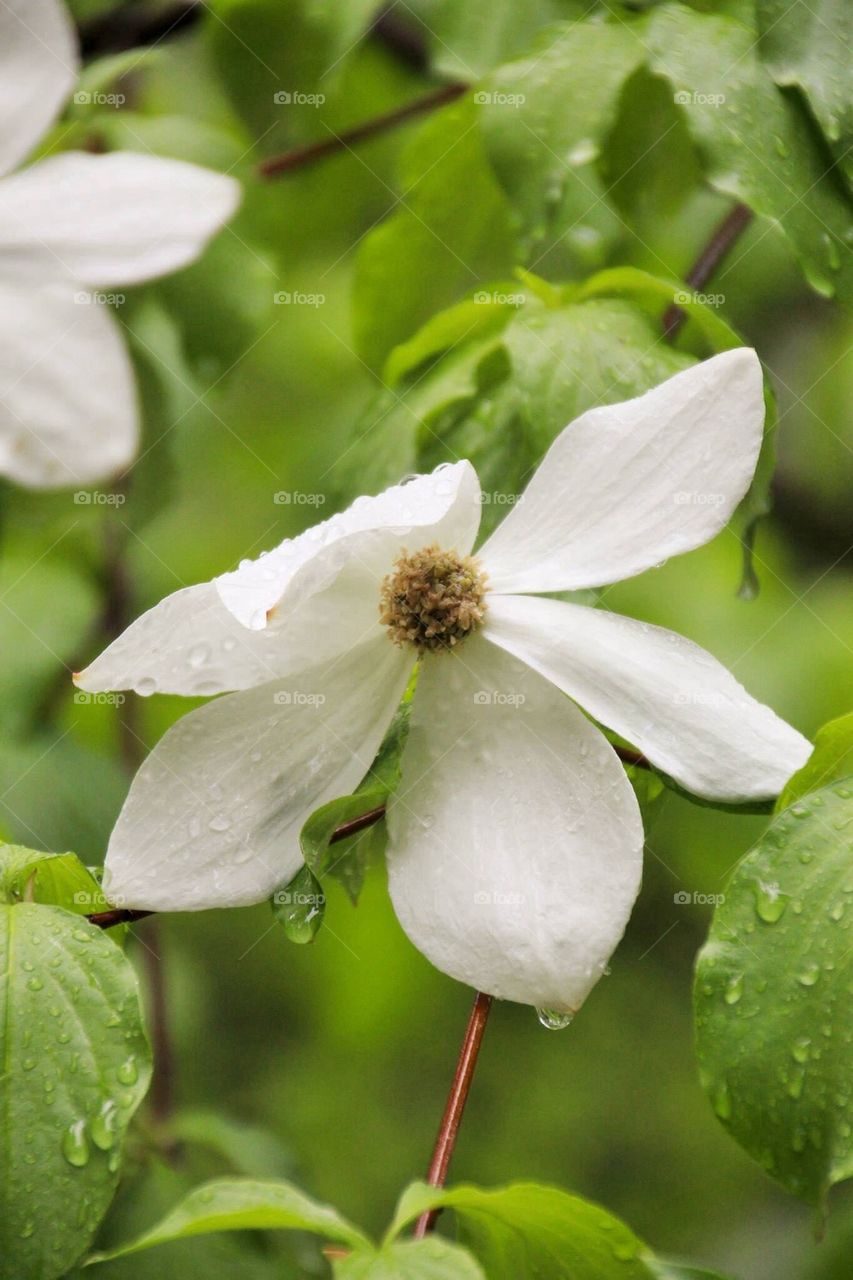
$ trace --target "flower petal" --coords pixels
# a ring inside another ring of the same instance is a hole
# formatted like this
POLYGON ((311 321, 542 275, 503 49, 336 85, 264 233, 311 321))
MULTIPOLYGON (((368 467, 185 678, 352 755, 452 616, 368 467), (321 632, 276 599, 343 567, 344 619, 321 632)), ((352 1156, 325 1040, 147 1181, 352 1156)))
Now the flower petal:
POLYGON ((701 546, 723 528, 751 482, 761 444, 764 410, 761 366, 753 350, 740 347, 683 371, 638 398, 619 404, 591 409, 569 425, 553 442, 521 499, 480 551, 493 590, 504 593, 557 591, 604 585, 637 574, 668 557, 701 546))
POLYGON ((32 488, 53 488, 85 484, 107 478, 131 461, 137 446, 136 397, 131 365, 109 309, 93 302, 78 303, 69 288, 21 286, 0 282, 0 474, 32 488))
POLYGON ((335 663, 213 701, 184 717, 165 735, 138 771, 111 838, 106 861, 105 894, 117 905, 154 910, 193 910, 258 902, 292 877, 302 862, 298 836, 304 820, 321 804, 352 791, 368 770, 402 696, 412 666, 408 657, 383 638, 335 663))
POLYGON ((601 733, 567 700, 537 675, 475 636, 456 654, 425 659, 419 678, 400 786, 389 804, 389 890, 400 921, 411 940, 441 971, 495 996, 559 1011, 576 1010, 600 976, 623 932, 640 884, 643 835, 637 802, 620 763, 601 733))
POLYGON ((3 123, 0 133, 0 174, 8 172, 31 151, 58 114, 78 76, 78 60, 74 30, 64 6, 55 0, 4 0, 0 7, 0 119, 3 123))
POLYGON ((485 633, 491 641, 533 666, 595 717, 638 747, 654 764, 694 794, 710 799, 735 802, 776 796, 792 773, 804 763, 812 749, 807 740, 766 706, 756 701, 717 660, 696 644, 671 631, 597 609, 552 600, 508 596, 491 598, 485 633))
POLYGON ((98 155, 69 151, 49 158, 5 180, 0 188, 0 249, 42 270, 47 262, 60 272, 91 286, 131 284, 168 273, 196 259, 211 236, 234 214, 240 199, 240 185, 232 178, 186 162, 127 152, 98 155))
POLYGON ((348 590, 352 598, 368 599, 372 618, 378 614, 378 585, 404 547, 414 550, 434 542, 468 555, 473 545, 480 519, 480 490, 476 474, 469 462, 462 461, 390 488, 374 497, 361 497, 341 513, 284 542, 266 554, 214 580, 225 605, 245 625, 257 630, 267 625, 271 611, 290 613, 306 600, 330 586, 346 567, 350 581, 348 590))
POLYGON ((270 681, 284 674, 280 645, 273 631, 253 632, 241 625, 222 603, 212 582, 186 587, 170 595, 139 617, 82 672, 74 676, 77 687, 90 692, 131 689, 145 696, 157 692, 203 697, 247 688, 270 681))

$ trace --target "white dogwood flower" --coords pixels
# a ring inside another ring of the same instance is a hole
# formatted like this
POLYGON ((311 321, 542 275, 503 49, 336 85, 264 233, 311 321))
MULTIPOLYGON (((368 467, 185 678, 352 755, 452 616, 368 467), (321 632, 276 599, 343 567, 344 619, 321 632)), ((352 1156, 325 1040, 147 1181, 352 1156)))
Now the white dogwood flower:
POLYGON ((51 488, 90 483, 108 476, 131 462, 138 444, 138 414, 132 369, 118 326, 100 291, 147 280, 187 265, 234 212, 239 201, 239 185, 230 178, 187 163, 133 153, 60 153, 13 174, 55 119, 77 80, 78 58, 73 27, 59 0, 4 0, 0 5, 0 176, 0 205, 0 474, 28 487, 51 488))
POLYGON ((114 901, 140 908, 188 910, 256 902, 290 879, 300 866, 299 830, 315 807, 352 791, 369 768, 418 660, 419 672, 399 788, 387 805, 389 889, 403 929, 438 968, 487 993, 556 1010, 575 1010, 596 981, 621 936, 640 884, 643 833, 635 794, 609 741, 581 709, 634 744, 656 766, 696 795, 730 802, 775 795, 810 753, 809 742, 744 690, 728 671, 698 645, 659 627, 538 594, 610 584, 705 543, 723 527, 750 483, 761 443, 764 411, 761 368, 754 351, 739 348, 682 372, 635 400, 585 412, 557 437, 517 505, 474 556, 482 499, 474 468, 465 460, 354 503, 349 509, 212 582, 179 590, 140 618, 76 679, 85 690, 133 689, 194 695, 232 692, 183 717, 159 742, 133 783, 109 845, 104 889, 114 901))

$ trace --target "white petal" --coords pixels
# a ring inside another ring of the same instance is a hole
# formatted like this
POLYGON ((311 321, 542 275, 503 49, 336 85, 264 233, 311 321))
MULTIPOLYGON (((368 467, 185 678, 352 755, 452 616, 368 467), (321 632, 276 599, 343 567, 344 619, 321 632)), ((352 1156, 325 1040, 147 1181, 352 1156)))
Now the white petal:
POLYGON ((599 720, 639 748, 651 762, 695 795, 731 802, 777 796, 791 774, 809 758, 811 744, 769 708, 753 699, 724 667, 702 648, 674 632, 603 611, 552 600, 508 596, 490 598, 485 633, 489 639, 534 667, 599 720))
POLYGON ((441 970, 478 989, 500 997, 559 1011, 576 1010, 600 976, 623 932, 640 884, 643 835, 636 799, 620 763, 601 733, 566 699, 538 675, 487 644, 483 637, 472 637, 458 653, 426 659, 420 672, 400 787, 389 804, 389 889, 401 924, 415 945, 441 970))
POLYGON ((480 553, 493 590, 501 592, 545 592, 604 585, 636 574, 670 557, 702 545, 722 529, 750 484, 761 445, 764 410, 761 366, 753 350, 741 347, 682 371, 642 396, 624 403, 592 409, 571 423, 553 443, 517 505, 485 544, 480 553))
POLYGON ((27 487, 46 488, 84 485, 107 478, 130 462, 137 448, 136 394, 130 363, 113 318, 106 307, 88 300, 79 303, 70 288, 19 286, 0 282, 0 473, 27 487))
POLYGON ((302 863, 298 839, 302 824, 313 810, 334 797, 351 792, 369 768, 404 691, 412 663, 384 638, 335 663, 213 701, 181 719, 160 741, 137 774, 109 843, 104 890, 114 904, 153 910, 193 910, 258 902, 289 880, 302 863))
POLYGON ((0 158, 0 173, 6 173, 29 153, 58 114, 77 78, 78 62, 74 30, 64 6, 56 0, 4 0, 0 5, 0 158))
POLYGON ((149 155, 119 152, 103 155, 69 152, 43 160, 0 184, 0 257, 9 255, 40 270, 49 262, 58 271, 92 286, 131 284, 168 273, 196 259, 212 235, 234 214, 240 199, 240 186, 234 179, 193 164, 149 155))
POLYGON ((359 580, 364 590, 350 590, 350 594, 369 599, 372 618, 378 613, 378 590, 381 580, 404 548, 413 551, 435 542, 466 555, 473 546, 480 518, 480 490, 475 471, 468 462, 462 461, 385 490, 375 497, 361 497, 341 513, 284 542, 256 560, 244 562, 238 570, 215 579, 223 602, 243 624, 253 628, 266 627, 270 611, 290 613, 305 601, 331 585, 346 566, 351 577, 359 580))
POLYGON ((146 696, 155 692, 205 696, 247 688, 264 683, 284 674, 277 637, 272 631, 254 632, 241 625, 222 603, 212 582, 180 589, 140 616, 83 671, 74 677, 76 686, 90 692, 131 689, 146 696))

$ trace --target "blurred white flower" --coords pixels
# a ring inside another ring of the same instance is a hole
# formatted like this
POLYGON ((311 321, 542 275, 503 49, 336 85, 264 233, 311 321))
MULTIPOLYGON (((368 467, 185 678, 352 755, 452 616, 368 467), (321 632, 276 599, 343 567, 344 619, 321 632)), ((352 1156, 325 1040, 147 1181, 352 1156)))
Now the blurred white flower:
POLYGON ((138 909, 187 910, 256 902, 293 876, 301 864, 298 831, 315 807, 352 791, 369 768, 418 659, 420 666, 399 788, 388 804, 390 893, 409 938, 442 970, 486 992, 557 1011, 576 1010, 594 984, 622 934, 640 883, 643 834, 636 798, 614 749, 579 707, 632 743, 655 765, 698 796, 728 801, 774 796, 811 752, 807 740, 750 696, 710 654, 672 632, 597 609, 533 595, 609 584, 705 543, 723 527, 749 485, 760 449, 764 414, 761 368, 754 351, 738 348, 680 373, 638 399, 585 412, 556 438, 520 501, 474 557, 482 498, 474 469, 465 460, 354 503, 348 510, 214 581, 176 592, 139 619, 76 679, 83 689, 211 694, 240 690, 190 713, 166 734, 140 769, 110 841, 104 890, 138 909))
MULTIPOLYGON (((133 153, 98 155, 68 151, 0 179, 0 473, 27 487, 50 488, 84 484, 106 477, 133 460, 138 440, 138 415, 132 370, 117 323, 100 290, 132 284, 170 272, 191 262, 238 207, 240 188, 234 180, 191 164, 133 153)), ((7 174, 31 152, 69 96, 77 77, 78 60, 73 27, 59 0, 2 0, 0 14, 0 174, 7 174)))

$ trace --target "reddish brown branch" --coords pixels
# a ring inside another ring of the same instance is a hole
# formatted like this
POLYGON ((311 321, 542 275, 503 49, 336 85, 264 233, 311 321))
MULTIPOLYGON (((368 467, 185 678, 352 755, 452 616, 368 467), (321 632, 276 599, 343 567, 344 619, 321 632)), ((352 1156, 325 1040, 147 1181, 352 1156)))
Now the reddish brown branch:
POLYGON ((469 86, 463 83, 453 82, 403 106, 339 134, 335 133, 324 139, 304 145, 265 160, 258 165, 258 172, 261 177, 269 179, 301 169, 335 152, 385 133, 413 118, 451 102, 466 92, 469 86))
MULTIPOLYGON (((429 1169, 427 1179, 431 1186, 442 1187, 446 1179, 477 1062, 492 1002, 490 995, 478 991, 469 1019, 429 1169)), ((426 1212, 418 1219, 414 1233, 415 1238, 422 1238, 432 1230, 441 1210, 433 1209, 426 1212)))
MULTIPOLYGON (((709 239, 685 278, 685 282, 694 290, 701 290, 708 283, 752 220, 752 211, 744 204, 738 202, 716 226, 709 239)), ((666 311, 663 318, 664 335, 670 339, 674 338, 686 319, 686 314, 677 304, 673 304, 666 311)))

